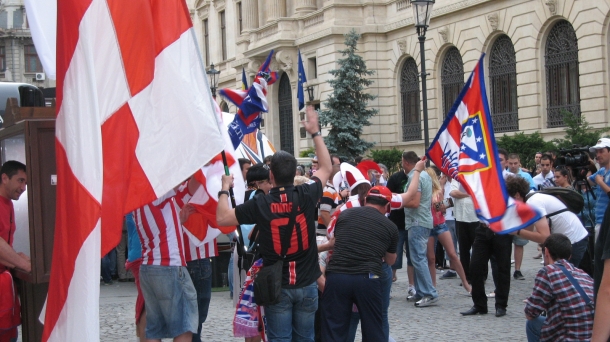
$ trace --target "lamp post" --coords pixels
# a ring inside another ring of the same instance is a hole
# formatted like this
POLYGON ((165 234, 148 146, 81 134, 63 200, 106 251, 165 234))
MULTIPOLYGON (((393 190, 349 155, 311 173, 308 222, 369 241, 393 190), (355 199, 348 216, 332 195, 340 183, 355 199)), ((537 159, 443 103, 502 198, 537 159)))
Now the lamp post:
MULTIPOLYGON (((418 37, 420 45, 421 69, 422 91, 423 114, 424 128, 424 136, 425 150, 427 150, 429 146, 428 112, 427 103, 427 94, 426 79, 427 77, 425 65, 425 37, 426 31, 429 25, 432 10, 435 0, 411 0, 411 4, 413 9, 415 26, 417 30, 418 37)), ((429 161, 426 162, 429 166, 429 161)))
POLYGON ((313 85, 310 85, 308 84, 306 89, 308 94, 310 104, 314 99, 314 89, 313 85))
POLYGON ((217 75, 219 75, 220 71, 215 69, 215 67, 213 63, 211 63, 210 67, 206 72, 207 75, 209 75, 210 81, 210 89, 212 93, 213 98, 216 99, 217 81, 218 83, 217 75))

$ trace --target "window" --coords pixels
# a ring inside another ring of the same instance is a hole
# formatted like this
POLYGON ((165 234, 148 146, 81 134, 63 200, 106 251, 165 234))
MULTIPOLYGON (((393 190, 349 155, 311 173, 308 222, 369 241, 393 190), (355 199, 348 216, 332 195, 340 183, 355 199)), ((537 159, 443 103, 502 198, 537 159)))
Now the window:
POLYGON ((208 20, 206 19, 204 20, 203 20, 204 40, 205 57, 205 61, 206 65, 210 65, 209 44, 209 33, 208 20))
POLYGON ((421 140, 420 102, 420 98, 418 72, 417 66, 415 61, 413 58, 409 58, 404 63, 401 71, 400 80, 401 103, 402 121, 402 141, 406 141, 421 140))
POLYGON ((12 28, 18 29, 22 29, 23 25, 23 10, 21 9, 16 9, 13 13, 13 24, 12 28))
POLYGON ((237 4, 238 26, 239 32, 241 34, 243 30, 243 26, 242 19, 243 19, 242 14, 242 4, 243 3, 239 2, 237 4))
POLYGON ((517 95, 516 70, 516 60, 514 47, 510 38, 505 35, 501 35, 493 44, 490 54, 489 74, 491 86, 490 90, 491 100, 491 113, 494 131, 499 132, 515 131, 519 129, 518 120, 517 95))
POLYGON ((222 48, 221 46, 222 54, 222 59, 223 61, 227 59, 226 44, 226 28, 225 15, 225 11, 222 11, 218 14, 220 14, 220 26, 221 40, 222 48))
POLYGON ((223 113, 224 112, 229 113, 229 108, 227 103, 223 101, 220 106, 223 113))
POLYGON ((30 73, 41 72, 43 71, 42 66, 34 45, 24 45, 25 72, 30 73))
POLYGON ((462 58, 459 50, 455 47, 451 47, 445 56, 443 61, 441 73, 442 95, 443 104, 442 108, 443 112, 443 119, 446 117, 453 105, 464 85, 464 74, 462 58))
POLYGON ((569 112, 580 117, 579 71, 578 52, 578 44, 575 32, 571 24, 567 21, 561 20, 553 26, 547 39, 545 51, 546 88, 547 92, 547 128, 565 126, 564 119, 564 113, 569 112))
POLYGON ((312 57, 314 58, 308 58, 307 63, 308 63, 307 68, 309 72, 307 79, 316 79, 318 75, 317 74, 317 62, 316 57, 312 57))
POLYGON ((294 140, 293 115, 292 98, 292 91, 289 78, 286 73, 283 73, 279 80, 278 99, 279 118, 280 138, 280 149, 292 154, 294 151, 294 140))
POLYGON ((0 46, 0 72, 5 72, 6 70, 6 51, 5 46, 0 46))

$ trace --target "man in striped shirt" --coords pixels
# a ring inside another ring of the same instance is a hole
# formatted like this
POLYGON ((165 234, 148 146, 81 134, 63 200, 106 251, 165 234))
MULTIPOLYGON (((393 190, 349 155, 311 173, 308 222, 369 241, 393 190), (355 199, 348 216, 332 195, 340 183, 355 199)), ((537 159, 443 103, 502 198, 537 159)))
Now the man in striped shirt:
POLYGON ((583 271, 573 266, 568 260, 571 256, 572 246, 570 241, 564 234, 551 234, 545 241, 543 245, 544 260, 546 266, 539 271, 535 279, 535 285, 531 296, 526 300, 525 315, 527 319, 526 330, 528 341, 585 341, 591 338, 594 317, 593 296, 593 279, 583 271), (574 284, 564 272, 563 267, 574 279, 574 284), (540 315, 543 311, 547 312, 546 316, 540 315), (582 289, 584 293, 580 292, 578 286, 582 289))
POLYGON ((174 338, 174 341, 186 342, 191 341, 193 333, 197 333, 198 314, 197 303, 197 294, 186 266, 182 226, 179 219, 180 210, 187 202, 200 184, 192 178, 189 181, 175 188, 154 201, 135 210, 134 216, 142 246, 142 264, 140 268, 140 283, 146 306, 147 317, 146 336, 148 340, 160 340, 164 338, 174 338))

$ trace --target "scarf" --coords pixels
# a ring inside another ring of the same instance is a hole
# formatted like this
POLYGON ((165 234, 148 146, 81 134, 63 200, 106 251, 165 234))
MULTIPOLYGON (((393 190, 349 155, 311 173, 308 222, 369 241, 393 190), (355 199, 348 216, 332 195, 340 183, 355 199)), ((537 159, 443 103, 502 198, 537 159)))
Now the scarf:
POLYGON ((258 259, 253 264, 247 273, 245 282, 238 301, 233 322, 233 331, 234 337, 250 337, 261 336, 263 341, 267 341, 262 317, 264 317, 264 309, 256 304, 254 298, 254 276, 262 267, 262 259, 258 259))

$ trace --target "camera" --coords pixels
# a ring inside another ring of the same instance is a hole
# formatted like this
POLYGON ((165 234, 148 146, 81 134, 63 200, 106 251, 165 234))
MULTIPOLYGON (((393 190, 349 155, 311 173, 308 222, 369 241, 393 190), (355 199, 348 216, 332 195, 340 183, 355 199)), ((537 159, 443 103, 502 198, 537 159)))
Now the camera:
POLYGON ((559 154, 555 161, 555 167, 558 168, 562 167, 566 167, 571 170, 573 177, 577 180, 584 180, 589 170, 590 162, 589 153, 589 146, 581 147, 578 145, 573 145, 572 149, 560 149, 559 154))

